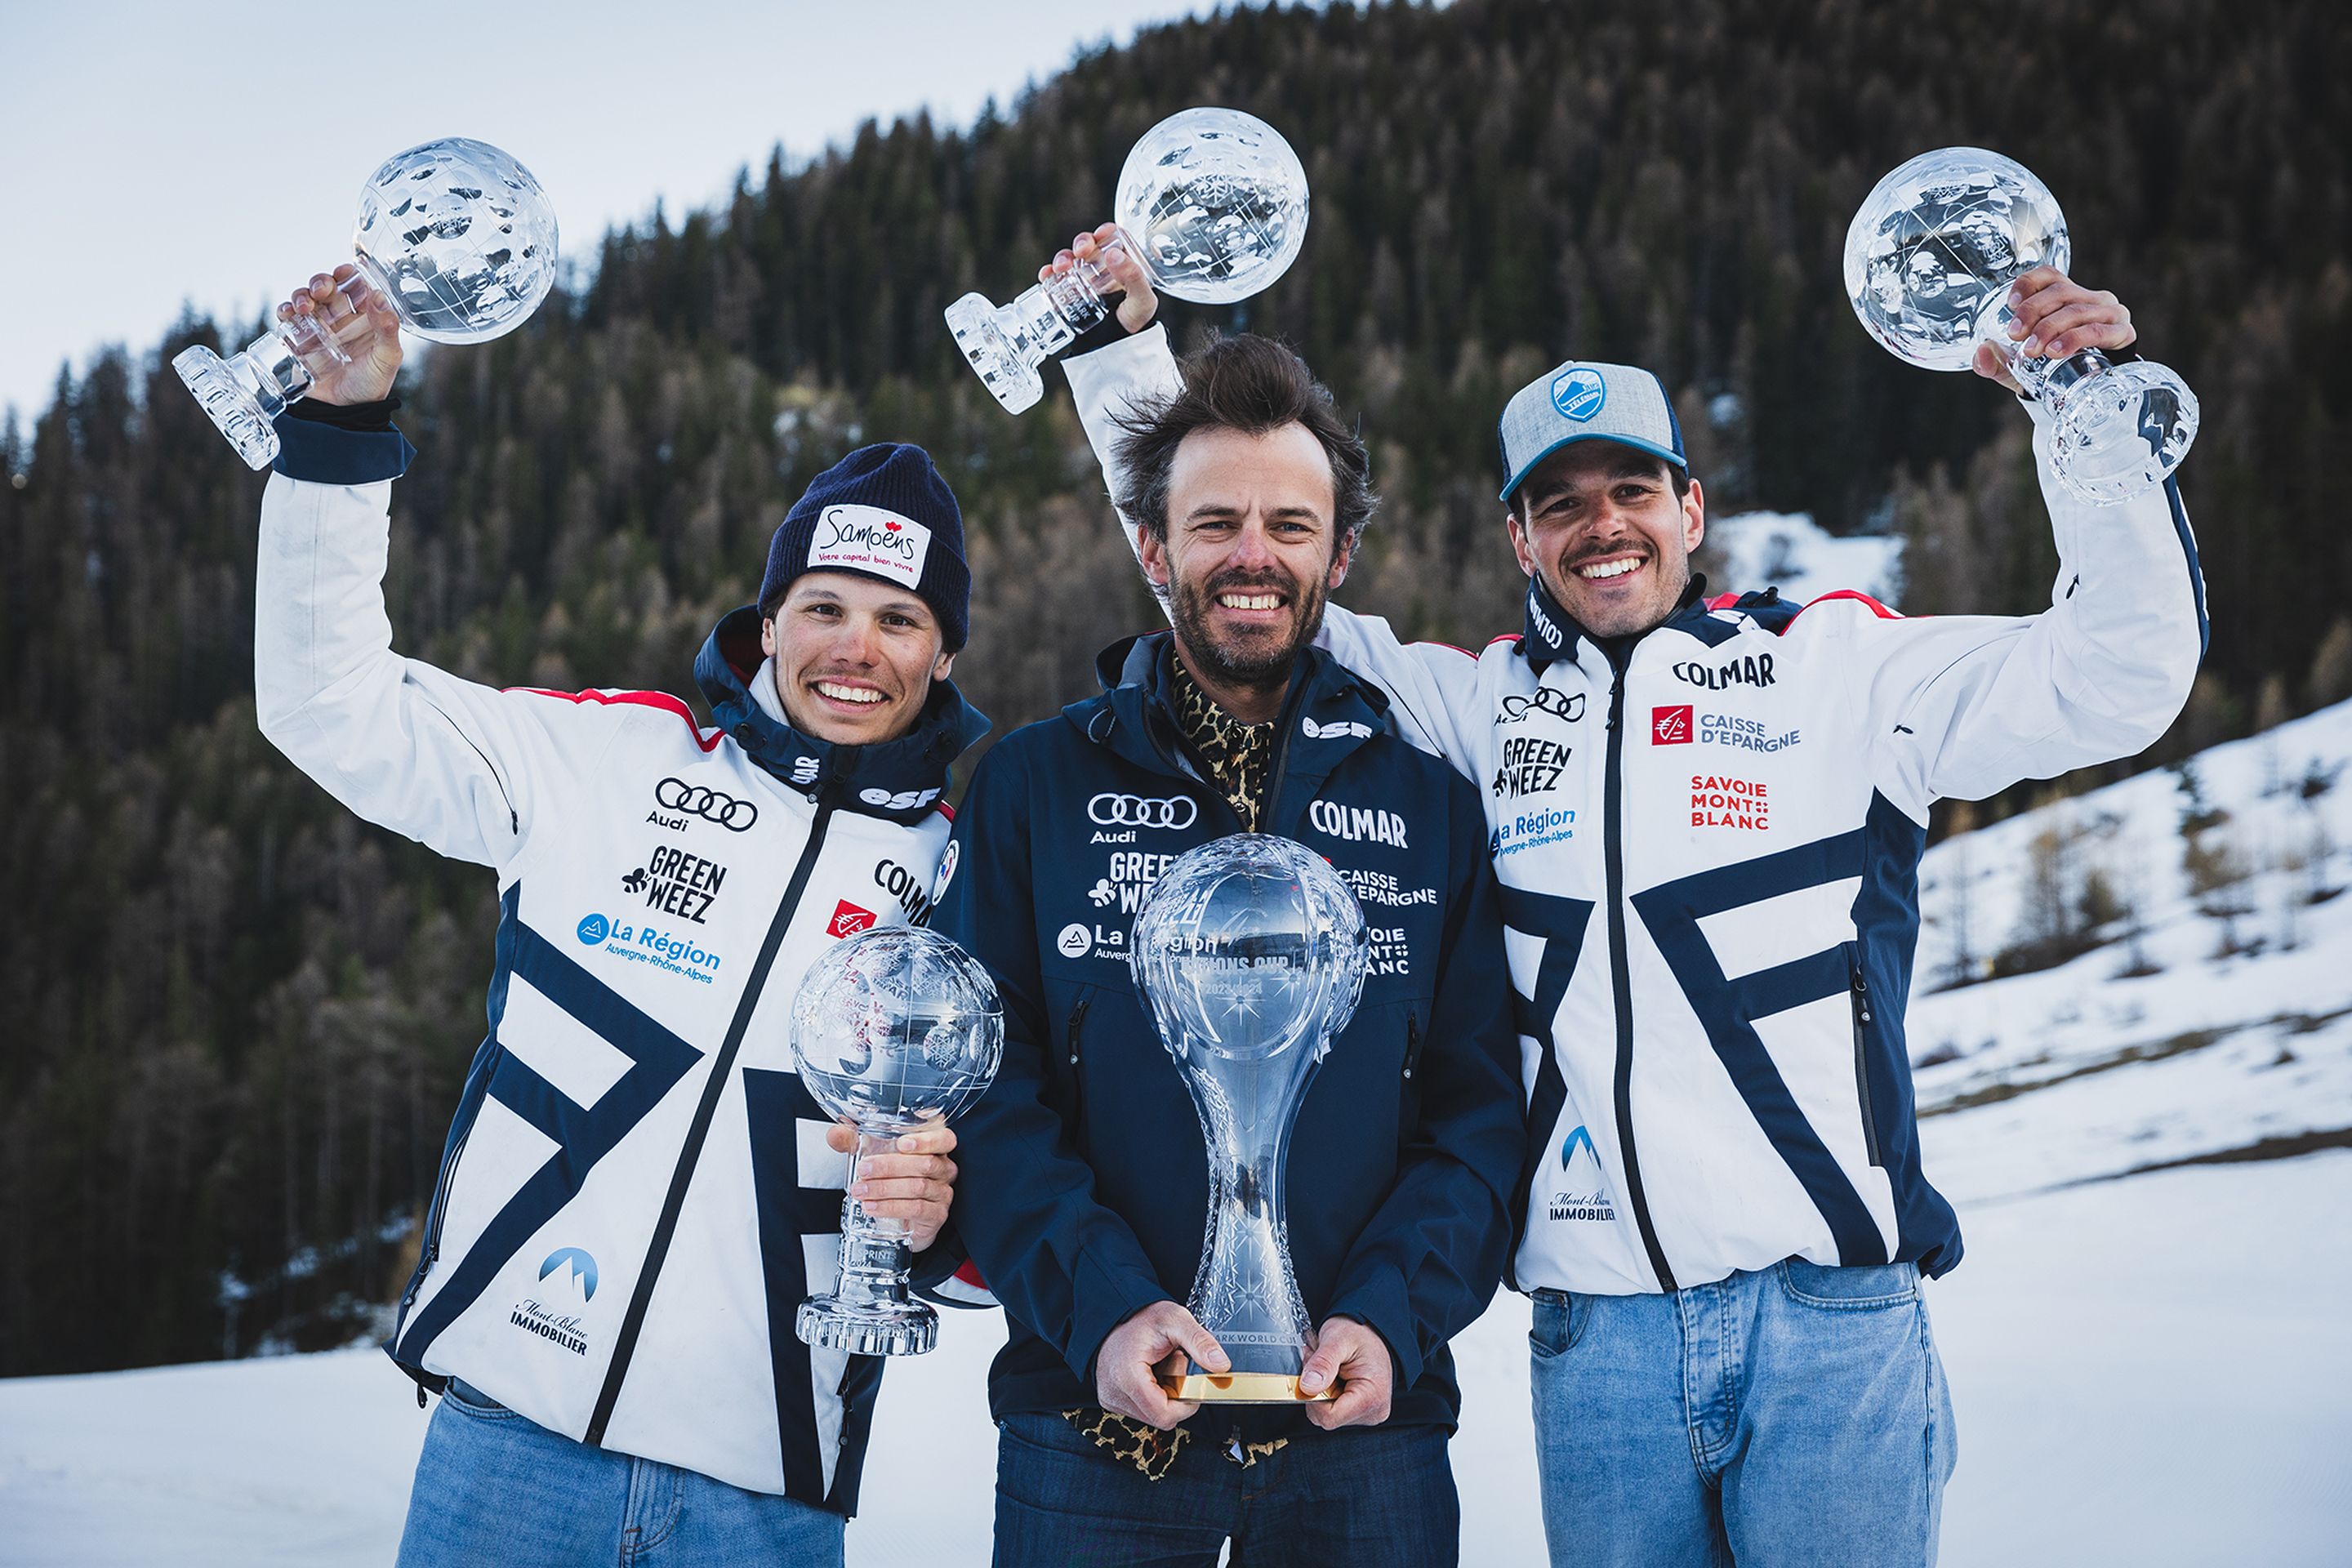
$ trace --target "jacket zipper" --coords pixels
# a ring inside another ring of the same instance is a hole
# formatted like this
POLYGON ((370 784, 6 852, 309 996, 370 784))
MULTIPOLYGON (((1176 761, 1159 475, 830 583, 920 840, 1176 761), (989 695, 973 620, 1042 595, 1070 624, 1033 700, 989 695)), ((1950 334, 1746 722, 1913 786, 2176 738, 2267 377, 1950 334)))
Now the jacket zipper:
POLYGON ((1080 1047, 1083 1022, 1091 1005, 1093 993, 1089 990, 1082 993, 1074 1006, 1066 1026, 1066 1045, 1072 1082, 1072 1138, 1074 1142, 1080 1142, 1085 1119, 1085 1108, 1080 1047))
POLYGON ((636 1285, 617 1334, 612 1359, 583 1441, 590 1447, 600 1447, 623 1384, 704 1142, 762 990, 823 847, 835 806, 828 803, 818 807, 801 855, 746 983, 724 1040, 714 1060, 680 1152, 636 1285))
MULTIPOLYGON (((390 1343, 396 1346, 420 1290, 437 1262, 452 1179, 473 1131, 473 1120, 469 1120, 466 1128, 446 1153, 438 1172, 421 1249, 420 1262, 403 1295, 390 1343)), ((422 1381, 416 1386, 418 1408, 426 1408, 426 1386, 422 1381)))
POLYGON ((1417 1010, 1409 1009, 1406 1016, 1406 1043, 1402 1074, 1402 1078, 1407 1080, 1412 1079, 1421 1050, 1417 1010))
POLYGON ((1875 1124, 1868 1079, 1866 1027, 1873 1020, 1865 979, 1856 953, 1849 948, 1850 989, 1856 1087, 1862 1126, 1870 1164, 1884 1169, 1885 1163, 1875 1124))
POLYGON ((1622 772, 1624 731, 1623 689, 1632 654, 1628 649, 1623 666, 1612 658, 1612 682, 1607 732, 1604 829, 1603 835, 1610 953, 1616 1026, 1614 1107, 1628 1197, 1650 1263, 1663 1290, 1672 1294, 1677 1288, 1656 1234, 1640 1173, 1631 1102, 1631 1076, 1633 1043, 1622 843, 1622 772))

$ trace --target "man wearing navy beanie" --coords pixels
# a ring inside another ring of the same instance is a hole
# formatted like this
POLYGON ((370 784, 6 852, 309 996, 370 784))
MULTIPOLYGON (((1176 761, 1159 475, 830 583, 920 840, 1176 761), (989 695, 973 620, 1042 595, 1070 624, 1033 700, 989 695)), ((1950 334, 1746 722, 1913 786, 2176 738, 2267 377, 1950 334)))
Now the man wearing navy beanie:
POLYGON ((716 727, 676 697, 652 691, 492 689, 397 654, 382 595, 394 484, 417 453, 388 422, 400 348, 394 318, 371 290, 353 307, 323 274, 280 310, 320 319, 349 352, 278 424, 282 450, 262 505, 257 600, 256 710, 263 733, 355 814, 496 872, 500 912, 489 1026, 457 1105, 418 1255, 384 1349, 421 1390, 441 1394, 419 1458, 399 1560, 407 1568, 491 1562, 614 1562, 652 1541, 677 1565, 772 1562, 839 1567, 883 1371, 881 1360, 795 1336, 801 1300, 835 1284, 844 1192, 905 1235, 916 1286, 951 1300, 959 1247, 936 1244, 953 1196, 955 1131, 934 1126, 856 1152, 801 1086, 790 1045, 789 1006, 811 962, 842 939, 877 926, 926 923, 949 875, 948 765, 988 728, 945 678, 969 631, 969 580, 957 502, 925 453, 910 445, 866 446, 820 475, 776 531, 759 597, 722 618, 694 666, 716 727))

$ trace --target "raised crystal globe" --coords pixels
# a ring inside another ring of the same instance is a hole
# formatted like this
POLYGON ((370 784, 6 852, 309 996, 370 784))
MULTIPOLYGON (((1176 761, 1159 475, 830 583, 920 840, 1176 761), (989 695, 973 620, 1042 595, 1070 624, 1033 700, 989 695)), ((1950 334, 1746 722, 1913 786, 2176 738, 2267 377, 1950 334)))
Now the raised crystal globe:
MULTIPOLYGON (((1204 107, 1184 110, 1154 125, 1132 148, 1117 184, 1114 210, 1122 242, 1150 275, 1156 289, 1199 303, 1230 304, 1265 289, 1286 271, 1305 242, 1309 206, 1306 171, 1287 142, 1267 123, 1238 110, 1204 107)), ((978 375, 1010 413, 1021 413, 1043 397, 1042 363, 1104 318, 1117 289, 1097 262, 1090 260, 1026 290, 1011 304, 999 308, 977 291, 961 297, 944 312, 951 332, 978 375)))
POLYGON ((2117 364, 2093 348, 2058 361, 2026 354, 2010 335, 2009 287, 2018 277, 2041 266, 2068 271, 2072 251, 2066 223, 2054 196, 2032 173, 2005 156, 1979 148, 1952 147, 1915 156, 1882 179, 1860 206, 1848 230, 1843 257, 1844 283, 1856 317, 1874 338, 1895 356, 1932 371, 1968 371, 1980 344, 1993 345, 2022 387, 2050 406, 2055 417, 2051 456, 2058 479, 2070 492, 2095 504, 2113 504, 2158 487, 2177 468, 2193 441, 2199 421, 2198 401, 2176 372, 2144 361, 2117 364))
MULTIPOLYGON (((926 930, 892 926, 867 931, 839 942, 809 967, 791 1005, 790 1038, 802 1084, 819 1107, 857 1129, 859 1156, 885 1152, 898 1135, 961 1112, 989 1086, 1003 1058, 1003 1020, 997 993, 984 969, 952 941, 926 930)), ((937 1313, 909 1294, 909 1235, 906 1222, 872 1216, 855 1197, 844 1196, 840 1284, 801 1303, 795 1331, 805 1343, 865 1354, 921 1354, 936 1343, 937 1313)))
MULTIPOLYGON (((405 329, 433 342, 483 342, 513 330, 539 306, 554 282, 558 233, 552 205, 531 174, 507 153, 481 142, 452 137, 413 147, 381 164, 362 188, 352 245, 357 271, 338 287, 353 308, 370 287, 383 295, 405 329)), ((279 445, 271 423, 288 404, 308 394, 317 368, 350 360, 337 331, 313 317, 282 322, 227 360, 199 345, 176 355, 173 366, 248 466, 258 470, 276 458, 279 445)))

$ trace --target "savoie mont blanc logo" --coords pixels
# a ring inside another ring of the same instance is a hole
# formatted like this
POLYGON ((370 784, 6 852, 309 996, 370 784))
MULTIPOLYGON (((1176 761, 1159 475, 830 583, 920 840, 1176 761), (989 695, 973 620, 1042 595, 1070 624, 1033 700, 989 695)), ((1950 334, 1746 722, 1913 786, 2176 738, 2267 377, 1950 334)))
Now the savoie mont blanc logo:
POLYGON ((1564 416, 1579 422, 1588 422, 1601 412, 1606 401, 1606 384, 1600 372, 1590 367, 1577 366, 1565 371, 1550 384, 1550 396, 1556 409, 1564 416))

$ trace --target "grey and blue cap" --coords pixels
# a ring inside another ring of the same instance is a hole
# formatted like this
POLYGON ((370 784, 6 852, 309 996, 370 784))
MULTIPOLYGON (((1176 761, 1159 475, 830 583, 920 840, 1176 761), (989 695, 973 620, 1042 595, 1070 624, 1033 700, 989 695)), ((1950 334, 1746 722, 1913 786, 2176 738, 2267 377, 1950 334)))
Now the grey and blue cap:
POLYGON ((1624 365, 1570 360, 1522 388, 1507 405, 1498 427, 1506 481, 1500 494, 1506 502, 1536 465, 1557 450, 1574 442, 1597 439, 1614 441, 1647 452, 1686 470, 1688 466, 1679 425, 1661 381, 1650 371, 1624 365))

